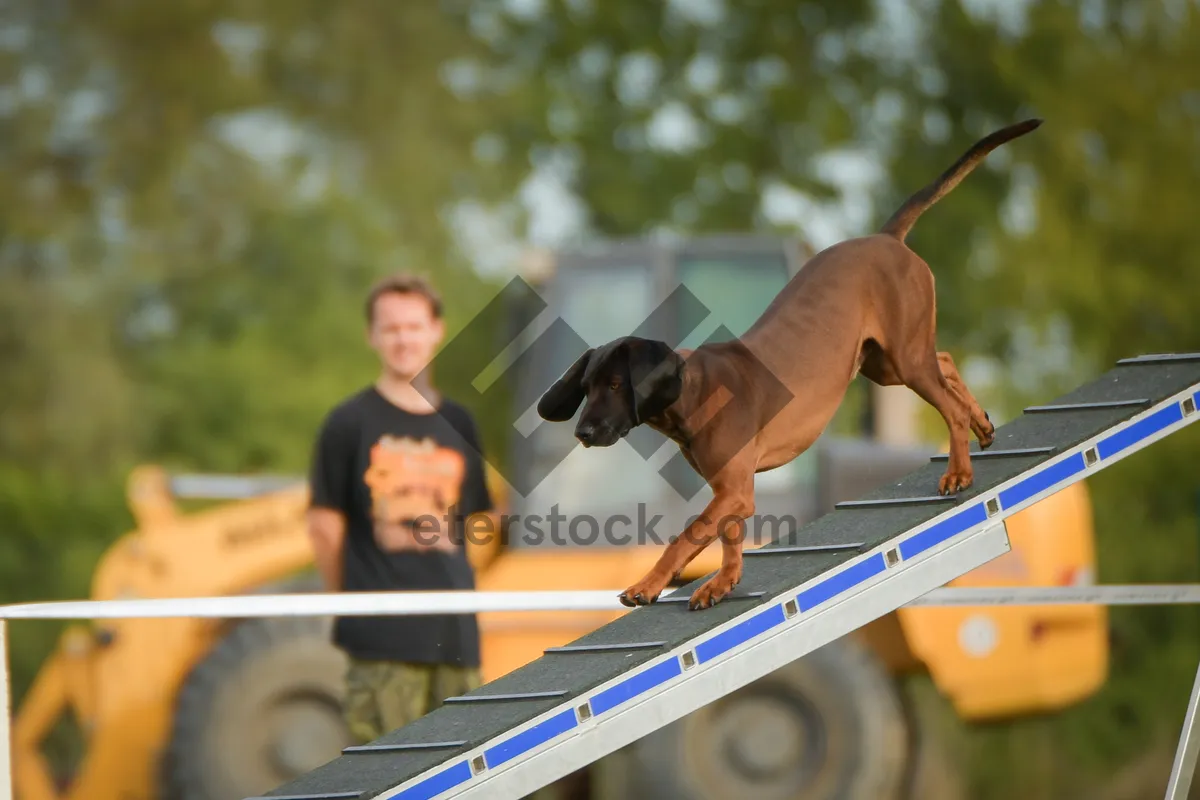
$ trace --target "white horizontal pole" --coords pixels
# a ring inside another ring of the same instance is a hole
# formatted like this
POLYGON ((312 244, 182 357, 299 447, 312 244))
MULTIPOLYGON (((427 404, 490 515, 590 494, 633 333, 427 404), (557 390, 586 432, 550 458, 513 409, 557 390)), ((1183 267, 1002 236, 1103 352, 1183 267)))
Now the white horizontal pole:
POLYGON ((906 607, 939 606, 1034 605, 1104 605, 1108 606, 1200 604, 1200 584, 1133 584, 1129 585, 1112 585, 1053 587, 969 587, 939 588, 907 604, 906 607))
POLYGON ((44 602, 0 606, 0 619, 113 619, 158 617, 235 618, 295 616, 409 616, 495 612, 573 611, 604 611, 624 608, 616 598, 620 590, 567 592, 545 591, 516 592, 459 591, 424 591, 313 593, 270 595, 242 595, 211 597, 154 598, 130 600, 44 602))
MULTIPOLYGON (((92 601, 57 601, 0 606, 0 619, 115 619, 181 617, 194 618, 242 618, 296 616, 409 616, 503 612, 547 612, 618 611, 629 610, 617 600, 618 590, 603 591, 461 591, 256 595, 92 601)), ((1151 605, 1200 604, 1200 584, 1149 584, 1075 587, 938 588, 909 603, 905 607, 1017 605, 1151 605)), ((675 589, 663 593, 668 597, 675 589)))

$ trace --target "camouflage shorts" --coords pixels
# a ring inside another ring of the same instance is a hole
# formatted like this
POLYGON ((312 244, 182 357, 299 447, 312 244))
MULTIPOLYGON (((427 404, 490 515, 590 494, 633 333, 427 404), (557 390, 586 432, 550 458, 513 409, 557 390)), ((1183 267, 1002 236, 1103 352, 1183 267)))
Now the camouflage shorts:
POLYGON ((351 659, 346 678, 345 718, 351 733, 363 745, 409 723, 439 707, 445 697, 463 694, 479 686, 481 679, 479 669, 440 664, 422 664, 380 661, 367 661, 351 659))

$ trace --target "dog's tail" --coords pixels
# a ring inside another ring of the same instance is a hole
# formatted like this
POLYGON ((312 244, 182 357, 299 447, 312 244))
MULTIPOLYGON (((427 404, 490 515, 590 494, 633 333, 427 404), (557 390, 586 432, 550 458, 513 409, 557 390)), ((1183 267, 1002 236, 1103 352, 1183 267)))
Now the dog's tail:
POLYGON ((902 242, 919 217, 930 207, 948 193, 994 149, 1004 143, 1034 130, 1042 124, 1042 120, 1035 118, 1018 123, 990 134, 975 144, 936 180, 911 196, 887 221, 881 228, 881 232, 893 236, 902 242))

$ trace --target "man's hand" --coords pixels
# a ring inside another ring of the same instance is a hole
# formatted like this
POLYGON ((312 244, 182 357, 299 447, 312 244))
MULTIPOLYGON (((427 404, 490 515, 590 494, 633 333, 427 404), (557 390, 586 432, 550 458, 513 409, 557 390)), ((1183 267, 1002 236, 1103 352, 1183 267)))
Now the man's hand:
POLYGON ((327 591, 336 592, 341 590, 342 552, 346 526, 344 516, 338 511, 326 508, 311 508, 308 513, 308 532, 314 551, 315 562, 327 591))

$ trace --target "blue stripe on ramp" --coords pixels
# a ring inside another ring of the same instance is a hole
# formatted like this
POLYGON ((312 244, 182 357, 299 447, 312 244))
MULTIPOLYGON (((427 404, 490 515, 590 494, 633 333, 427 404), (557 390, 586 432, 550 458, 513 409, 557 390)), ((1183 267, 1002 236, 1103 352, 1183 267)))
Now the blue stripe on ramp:
POLYGON ((444 792, 454 788, 467 781, 472 777, 469 765, 465 760, 441 771, 413 786, 397 794, 390 796, 389 800, 429 800, 444 792))
POLYGON ((910 559, 974 526, 979 525, 987 519, 984 503, 977 503, 949 517, 910 537, 899 545, 901 556, 905 560, 910 559))
POLYGON ((800 593, 797 598, 799 607, 802 612, 812 609, 884 571, 886 567, 882 553, 877 553, 872 557, 846 568, 800 593))
POLYGON ((1006 490, 1000 492, 1000 500, 1006 509, 1012 508, 1034 496, 1055 486, 1084 471, 1085 465, 1082 453, 1077 452, 1066 458, 1033 474, 1006 490))
POLYGON ((593 716, 598 716, 650 690, 680 674, 681 668, 678 658, 673 657, 654 666, 639 672, 619 683, 597 694, 591 701, 593 716))
POLYGON ((569 708, 521 733, 516 735, 485 751, 485 755, 489 768, 496 767, 516 757, 549 741, 559 735, 576 727, 577 721, 574 708, 569 708))
POLYGON ((698 661, 704 663, 752 639, 773 628, 784 621, 783 609, 778 605, 773 605, 748 619, 708 639, 696 646, 695 650, 698 661))
POLYGON ((1178 402, 1156 412, 1122 430, 1112 434, 1099 443, 1097 449, 1101 459, 1108 458, 1128 448, 1182 420, 1182 410, 1178 402))

